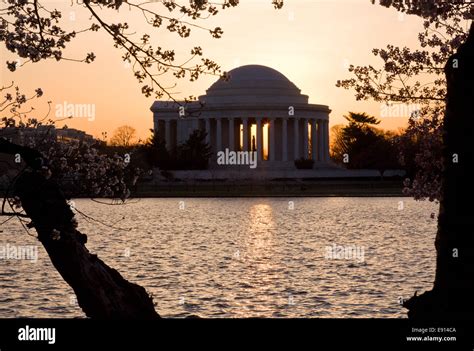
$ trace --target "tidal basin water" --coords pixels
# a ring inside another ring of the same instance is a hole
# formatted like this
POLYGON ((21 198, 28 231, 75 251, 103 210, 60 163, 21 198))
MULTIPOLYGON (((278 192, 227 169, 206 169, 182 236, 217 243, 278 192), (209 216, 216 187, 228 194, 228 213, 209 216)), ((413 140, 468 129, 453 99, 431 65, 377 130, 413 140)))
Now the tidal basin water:
MULTIPOLYGON (((263 198, 142 199, 120 206, 103 205, 84 199, 75 200, 75 206, 84 213, 108 224, 128 230, 117 230, 77 215, 80 230, 89 236, 87 247, 126 278, 143 286, 153 295, 157 311, 164 317, 184 317, 192 314, 204 317, 290 317, 403 318, 407 315, 399 300, 431 288, 434 279, 436 219, 430 218, 431 213, 437 214, 438 206, 428 202, 416 202, 408 198, 334 198, 263 198)), ((33 236, 28 236, 16 218, 0 226, 0 247, 38 245, 37 261, 0 258, 0 318, 24 317, 69 318, 86 316, 76 304, 73 292, 56 271, 43 248, 33 236)))

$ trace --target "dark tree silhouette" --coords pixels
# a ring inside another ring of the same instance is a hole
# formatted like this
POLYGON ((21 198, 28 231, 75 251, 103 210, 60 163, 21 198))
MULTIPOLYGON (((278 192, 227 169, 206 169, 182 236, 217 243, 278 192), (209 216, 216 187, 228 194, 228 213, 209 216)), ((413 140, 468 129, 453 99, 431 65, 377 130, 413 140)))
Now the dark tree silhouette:
POLYGON ((474 214, 474 174, 473 170, 474 158, 474 151, 472 143, 474 139, 474 121, 472 117, 474 102, 474 24, 471 24, 469 36, 465 42, 448 61, 445 67, 447 86, 447 103, 444 124, 443 145, 443 162, 444 168, 442 180, 440 207, 438 221, 438 230, 435 243, 437 254, 436 276, 433 289, 419 296, 414 296, 403 305, 409 309, 408 315, 413 318, 445 320, 472 319, 474 315, 474 237, 473 232, 474 214))
POLYGON ((211 155, 211 148, 209 144, 205 141, 207 135, 206 131, 198 129, 194 131, 184 143, 178 147, 177 154, 178 160, 181 167, 185 167, 185 169, 206 169, 208 165, 209 159, 211 155))
POLYGON ((110 145, 128 147, 132 145, 135 140, 136 136, 136 131, 133 127, 126 125, 117 128, 114 132, 111 139, 110 140, 110 145))
POLYGON ((420 32, 413 34, 417 37, 419 45, 414 48, 389 44, 384 48, 374 48, 372 54, 380 59, 380 65, 349 66, 352 78, 337 81, 336 86, 348 89, 353 89, 357 100, 371 99, 389 106, 394 103, 407 105, 417 118, 410 118, 408 132, 420 141, 415 150, 411 149, 411 154, 403 154, 404 158, 414 157, 417 165, 416 173, 405 181, 405 192, 419 199, 429 198, 430 200, 439 199, 440 194, 441 160, 438 156, 441 147, 440 137, 446 97, 446 81, 443 68, 449 58, 466 39, 468 34, 469 23, 474 17, 474 7, 471 2, 461 1, 380 0, 372 0, 372 3, 378 3, 383 6, 395 9, 405 14, 419 16, 423 22, 423 27, 420 32))
POLYGON ((357 99, 372 99, 381 102, 423 103, 422 116, 428 118, 436 116, 446 103, 444 123, 433 123, 419 130, 424 131, 434 131, 430 136, 432 143, 424 141, 424 153, 430 154, 430 143, 438 149, 439 135, 436 128, 443 128, 443 152, 442 167, 426 166, 433 160, 420 157, 422 172, 436 172, 442 168, 441 187, 438 187, 436 175, 423 176, 418 179, 435 180, 434 184, 412 183, 412 192, 416 198, 441 199, 438 220, 438 230, 435 242, 437 257, 435 282, 432 290, 411 298, 403 304, 408 310, 409 318, 435 319, 439 320, 454 319, 472 319, 474 314, 474 237, 472 228, 474 208, 472 203, 474 192, 472 166, 474 162, 472 142, 474 138, 474 122, 472 118, 474 95, 474 27, 472 23, 474 16, 474 6, 469 2, 401 0, 377 0, 380 5, 394 8, 404 13, 420 16, 423 20, 424 30, 418 36, 422 48, 415 50, 388 45, 386 49, 374 49, 373 53, 385 62, 382 68, 377 69, 372 66, 357 67, 351 66, 349 70, 357 77, 337 82, 337 86, 355 89, 357 99), (421 73, 431 74, 436 79, 429 85, 421 84, 418 80, 421 73), (464 23, 471 21, 469 33, 464 29, 464 23), (441 30, 446 34, 439 36, 441 30))
POLYGON ((164 138, 160 137, 152 128, 151 130, 152 134, 148 141, 144 144, 143 148, 147 157, 148 163, 153 167, 158 167, 162 169, 169 169, 171 157, 166 145, 164 138))
MULTIPOLYGON (((214 38, 220 38, 224 32, 221 27, 209 28, 201 26, 195 21, 216 15, 219 11, 239 5, 239 0, 224 0, 220 2, 212 2, 205 0, 183 1, 184 5, 175 0, 151 1, 140 2, 119 0, 71 0, 71 6, 85 9, 90 15, 90 26, 86 28, 74 28, 69 31, 69 26, 64 24, 64 15, 45 0, 7 0, 0 3, 0 42, 4 42, 6 49, 14 53, 28 62, 38 62, 42 60, 53 59, 58 61, 65 60, 92 63, 96 57, 93 52, 87 53, 84 58, 72 58, 64 55, 65 49, 73 43, 78 36, 102 30, 111 37, 114 46, 123 52, 122 60, 132 66, 134 75, 141 85, 141 92, 147 97, 153 95, 158 98, 164 97, 176 101, 169 87, 163 86, 160 77, 164 74, 173 74, 175 79, 186 78, 194 81, 204 74, 211 74, 225 76, 216 62, 203 56, 203 49, 197 45, 190 50, 190 57, 182 64, 176 62, 177 58, 173 49, 166 49, 158 45, 153 46, 151 34, 141 33, 121 19, 120 10, 125 9, 143 14, 144 22, 154 31, 162 28, 183 38, 190 37, 192 29, 206 30, 214 38), (116 15, 111 19, 104 13, 108 10, 116 10, 116 15)), ((16 61, 7 61, 8 70, 14 71, 20 67, 16 61)), ((271 0, 277 10, 283 6, 283 0, 271 0)))
POLYGON ((363 169, 376 169, 380 171, 382 175, 386 169, 399 167, 397 160, 397 152, 393 136, 376 129, 372 126, 381 123, 375 117, 362 113, 349 112, 344 118, 350 123, 340 128, 335 132, 332 150, 332 156, 335 161, 345 164, 348 168, 363 169))
POLYGON ((64 279, 72 288, 76 294, 79 305, 88 317, 103 319, 154 319, 159 317, 154 308, 153 301, 144 288, 123 278, 118 271, 109 267, 95 255, 90 253, 85 246, 88 237, 76 229, 77 224, 73 213, 57 183, 52 180, 43 166, 46 162, 37 151, 11 143, 4 139, 0 139, 0 153, 13 154, 20 154, 29 168, 21 173, 14 184, 13 196, 18 197, 26 214, 32 220, 28 227, 34 227, 38 234, 38 238, 47 252, 54 266, 64 279))

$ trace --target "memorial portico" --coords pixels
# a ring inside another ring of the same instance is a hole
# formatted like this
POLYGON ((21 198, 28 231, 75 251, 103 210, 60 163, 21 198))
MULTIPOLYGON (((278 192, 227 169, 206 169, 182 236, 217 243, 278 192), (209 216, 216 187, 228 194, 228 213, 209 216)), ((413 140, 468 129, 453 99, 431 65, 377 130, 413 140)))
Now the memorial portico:
POLYGON ((233 151, 257 151, 258 168, 295 168, 294 161, 300 159, 313 159, 316 167, 329 163, 329 106, 308 103, 308 96, 301 94, 300 90, 280 72, 268 67, 257 65, 247 65, 230 71, 228 80, 219 79, 196 102, 182 103, 156 101, 151 108, 154 115, 154 130, 166 143, 166 147, 171 150, 185 141, 195 129, 205 130, 207 134, 206 140, 212 148, 211 168, 217 167, 215 154, 226 149, 233 151))

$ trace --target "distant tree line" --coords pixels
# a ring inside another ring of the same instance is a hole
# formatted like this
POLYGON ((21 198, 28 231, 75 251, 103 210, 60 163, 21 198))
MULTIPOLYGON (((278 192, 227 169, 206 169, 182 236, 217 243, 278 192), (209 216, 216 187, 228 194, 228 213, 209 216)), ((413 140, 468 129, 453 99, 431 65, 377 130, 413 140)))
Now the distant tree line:
POLYGON ((122 126, 115 131, 104 151, 113 154, 129 154, 131 165, 139 168, 143 170, 148 170, 156 167, 162 170, 200 170, 207 169, 211 152, 211 147, 206 141, 207 132, 201 130, 196 130, 192 132, 187 140, 170 150, 166 148, 165 140, 161 137, 152 129, 150 129, 151 135, 148 140, 142 142, 139 140, 135 143, 135 129, 129 126, 122 126))
POLYGON ((375 169, 380 171, 382 175, 385 170, 392 169, 404 169, 409 177, 416 173, 416 163, 414 159, 416 152, 421 146, 421 141, 407 129, 399 132, 383 130, 375 127, 381 121, 365 113, 358 113, 350 112, 344 117, 349 123, 345 125, 336 125, 332 127, 331 157, 333 161, 342 165, 349 169, 375 169))
POLYGON ((167 150, 165 141, 154 130, 150 130, 152 134, 149 140, 141 147, 146 156, 148 162, 151 166, 166 170, 200 170, 207 169, 211 153, 211 147, 206 141, 207 133, 203 130, 197 129, 192 132, 187 140, 183 143, 178 145, 171 150, 167 150))

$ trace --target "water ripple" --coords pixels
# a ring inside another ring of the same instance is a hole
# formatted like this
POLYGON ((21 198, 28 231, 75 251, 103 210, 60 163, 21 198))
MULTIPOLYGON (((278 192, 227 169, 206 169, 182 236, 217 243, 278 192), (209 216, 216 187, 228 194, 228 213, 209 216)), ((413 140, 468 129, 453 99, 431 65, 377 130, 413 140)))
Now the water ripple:
MULTIPOLYGON (((179 210, 179 199, 145 199, 123 206, 105 206, 86 200, 75 200, 78 209, 100 220, 112 224, 119 221, 121 226, 134 228, 131 232, 115 230, 83 221, 79 215, 80 230, 89 235, 88 248, 129 279, 142 285, 153 295, 158 311, 162 316, 179 318, 194 315, 205 317, 321 317, 342 318, 406 317, 406 313, 398 302, 400 297, 411 297, 415 290, 422 291, 431 288, 434 277, 435 257, 433 245, 437 222, 428 217, 437 210, 434 204, 402 198, 386 198, 204 199, 185 199, 185 210, 179 210), (328 259, 325 252, 332 245, 364 247, 364 259, 328 259), (399 200, 404 202, 403 210, 398 210, 399 200), (291 199, 295 208, 290 210, 288 204, 291 199)), ((72 318, 85 316, 74 301, 74 294, 57 273, 43 248, 39 245, 37 263, 6 260, 0 262, 0 287, 2 291, 0 302, 0 317, 72 318)), ((0 244, 21 245, 38 245, 37 240, 25 234, 19 223, 10 220, 4 226, 0 244)))

